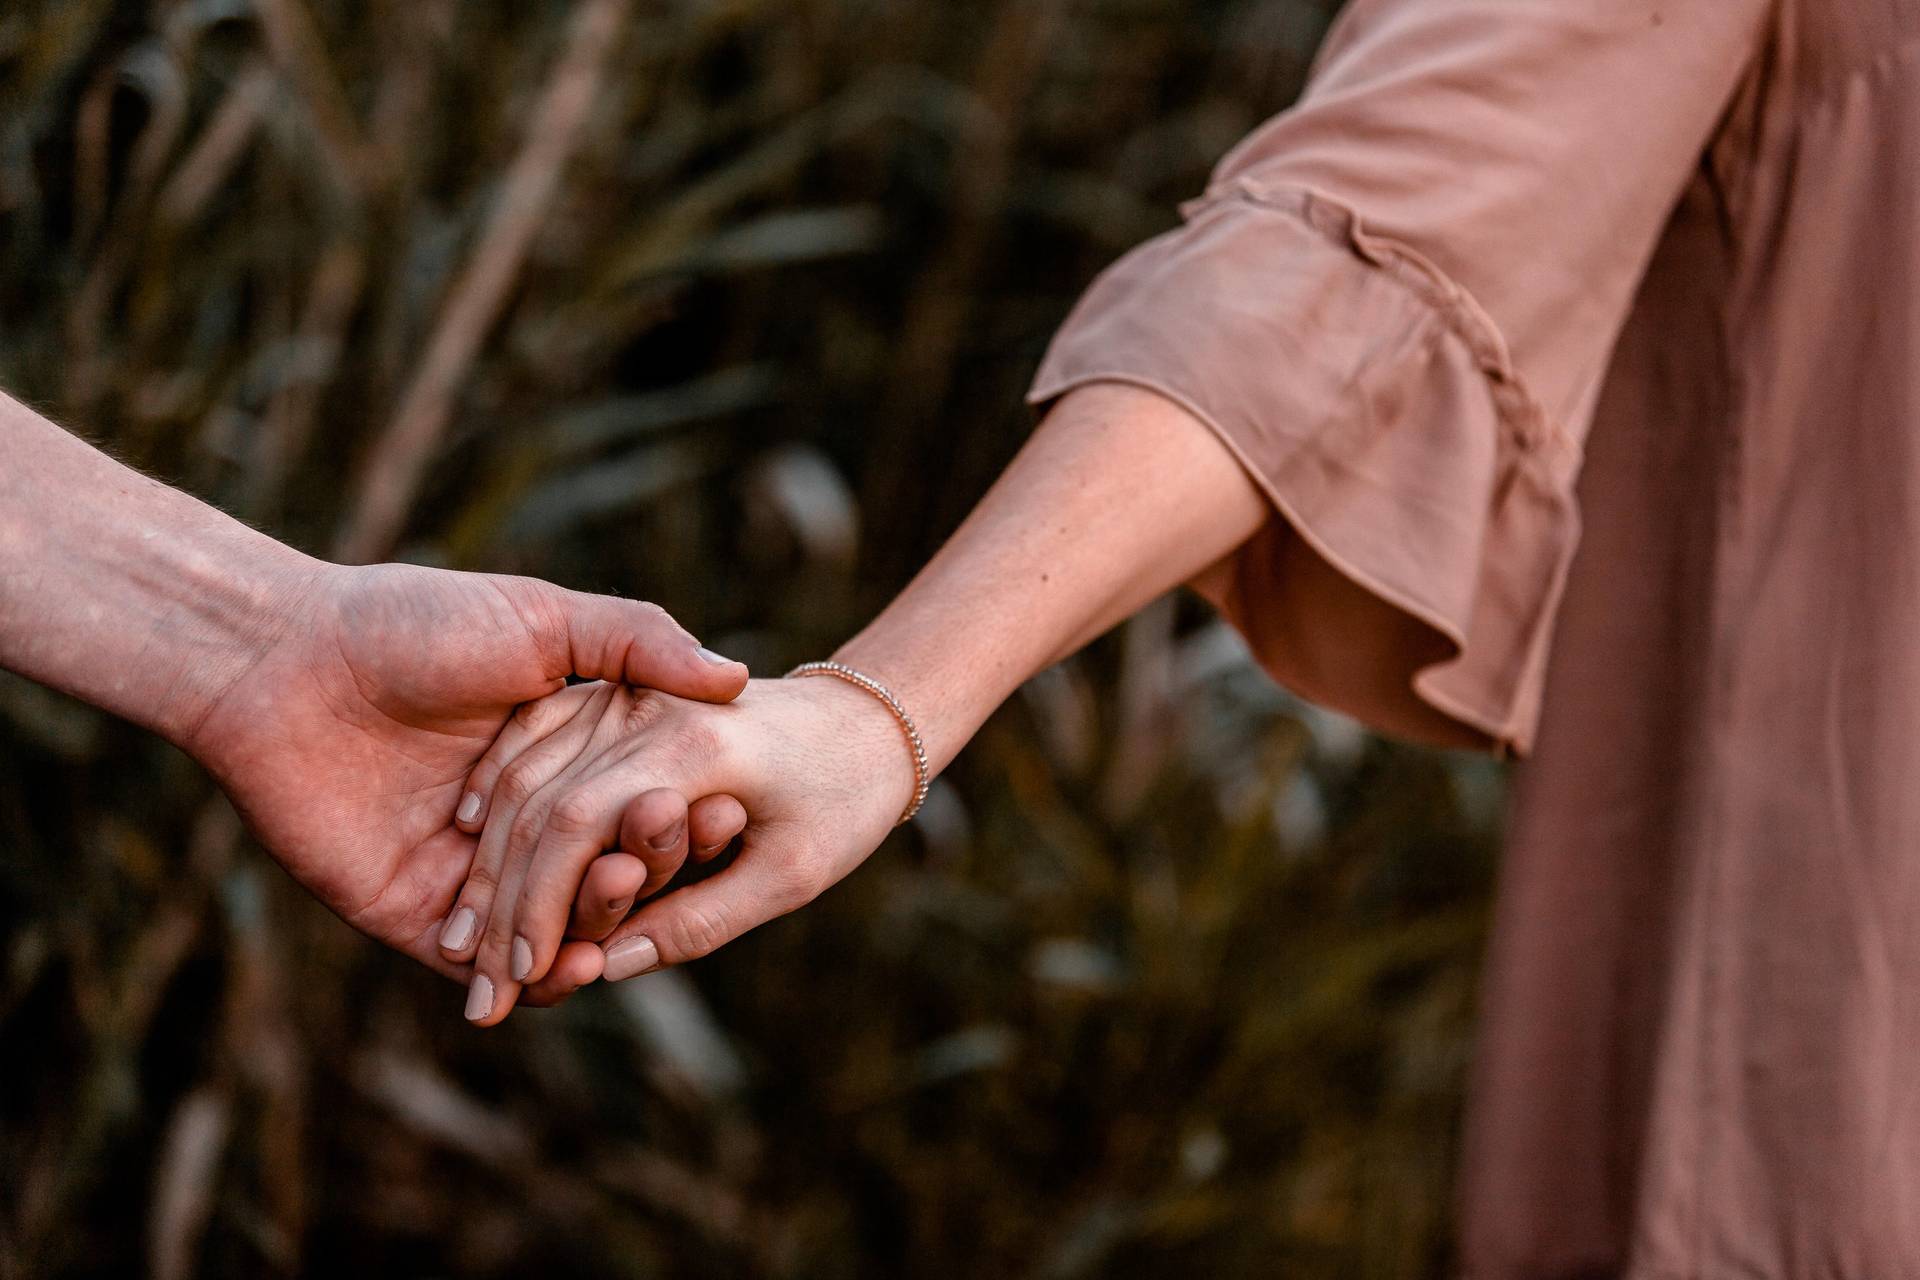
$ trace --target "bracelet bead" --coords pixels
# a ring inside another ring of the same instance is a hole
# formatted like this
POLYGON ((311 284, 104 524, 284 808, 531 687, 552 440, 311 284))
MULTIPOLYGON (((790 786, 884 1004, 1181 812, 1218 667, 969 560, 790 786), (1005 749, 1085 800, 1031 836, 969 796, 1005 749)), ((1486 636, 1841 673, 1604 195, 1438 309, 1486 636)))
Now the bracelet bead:
POLYGON ((915 775, 915 787, 912 797, 895 825, 903 825, 914 817, 925 802, 931 783, 931 771, 920 734, 915 723, 897 697, 880 682, 850 666, 834 661, 815 661, 801 664, 787 673, 787 678, 826 676, 836 678, 865 690, 886 706, 901 727, 909 748, 915 775))

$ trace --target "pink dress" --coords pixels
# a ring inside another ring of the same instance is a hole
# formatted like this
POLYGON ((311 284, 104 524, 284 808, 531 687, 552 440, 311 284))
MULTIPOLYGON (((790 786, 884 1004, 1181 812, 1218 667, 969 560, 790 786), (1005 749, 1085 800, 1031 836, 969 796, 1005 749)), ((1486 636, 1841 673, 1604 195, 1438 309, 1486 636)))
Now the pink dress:
POLYGON ((1096 281, 1053 344, 1032 393, 1041 402, 1083 383, 1119 379, 1167 394, 1207 423, 1259 481, 1279 516, 1216 577, 1217 600, 1280 681, 1399 735, 1524 755, 1487 975, 1461 1188, 1461 1264, 1471 1280, 1893 1280, 1920 1276, 1920 2, 1899 0, 1353 0, 1334 29, 1304 100, 1230 153, 1182 227, 1135 250, 1096 281))

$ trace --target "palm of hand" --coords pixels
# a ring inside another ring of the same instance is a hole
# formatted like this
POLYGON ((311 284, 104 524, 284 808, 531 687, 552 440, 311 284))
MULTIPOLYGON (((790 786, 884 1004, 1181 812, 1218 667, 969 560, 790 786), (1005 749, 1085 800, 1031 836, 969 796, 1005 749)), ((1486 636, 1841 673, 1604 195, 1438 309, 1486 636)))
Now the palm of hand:
POLYGON ((335 571, 317 585, 299 629, 288 633, 236 684, 201 729, 198 748, 259 838, 314 895, 355 927, 446 974, 465 970, 439 955, 434 930, 465 878, 475 841, 451 825, 463 781, 518 703, 548 694, 561 685, 569 655, 543 651, 544 622, 536 583, 397 566, 335 571))

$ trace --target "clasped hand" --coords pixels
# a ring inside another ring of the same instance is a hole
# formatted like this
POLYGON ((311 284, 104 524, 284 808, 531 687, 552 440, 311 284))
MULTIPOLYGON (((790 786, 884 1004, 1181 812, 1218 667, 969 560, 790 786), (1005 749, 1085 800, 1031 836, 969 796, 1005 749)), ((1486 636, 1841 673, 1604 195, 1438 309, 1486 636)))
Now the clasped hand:
POLYGON ((439 940, 447 961, 474 964, 465 1016, 484 1026, 502 1021, 525 989, 548 985, 568 939, 603 942, 604 976, 616 980, 702 957, 754 927, 805 904, 860 864, 885 838, 912 789, 913 775, 897 726, 885 708, 865 692, 833 680, 754 680, 730 703, 708 704, 608 682, 573 686, 521 707, 469 775, 455 820, 460 829, 480 836, 471 867, 439 940), (738 858, 720 872, 662 897, 654 896, 687 862, 710 859, 744 831, 738 858))

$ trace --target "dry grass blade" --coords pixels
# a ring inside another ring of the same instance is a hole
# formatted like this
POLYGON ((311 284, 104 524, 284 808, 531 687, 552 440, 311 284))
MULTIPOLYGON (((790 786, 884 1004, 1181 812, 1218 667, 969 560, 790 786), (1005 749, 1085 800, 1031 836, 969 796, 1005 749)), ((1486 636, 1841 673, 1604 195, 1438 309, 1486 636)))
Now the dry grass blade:
POLYGON ((399 1122, 440 1143, 491 1166, 502 1168, 524 1167, 530 1162, 535 1148, 531 1136, 512 1117, 492 1110, 462 1092, 456 1085, 426 1063, 382 1051, 362 1059, 355 1077, 359 1087, 391 1110, 399 1122))
POLYGON ((262 60, 254 60, 242 69, 188 154, 173 171, 157 200, 157 212, 162 221, 178 225, 192 221, 225 183, 255 137, 273 99, 277 82, 272 69, 262 60))
POLYGON ((738 1054, 714 1019, 710 1009, 685 974, 669 971, 650 976, 647 982, 629 982, 616 987, 619 1002, 639 1034, 664 1066, 705 1097, 720 1098, 739 1093, 747 1075, 738 1054))
POLYGON ((602 83, 606 65, 630 8, 630 0, 581 0, 565 45, 530 121, 526 139, 506 177, 493 212, 467 264, 450 289, 420 365, 368 459, 359 491, 334 551, 345 562, 358 563, 380 558, 392 548, 450 417, 458 392, 489 331, 497 322, 534 239, 547 214, 602 83))
POLYGON ((243 510, 255 518, 275 514, 291 465, 305 451, 317 419, 324 390, 331 384, 344 349, 348 326, 359 303, 366 274, 366 252, 355 241, 341 240, 325 248, 314 271, 293 345, 301 355, 301 367, 281 383, 265 411, 254 444, 254 454, 240 502, 243 510))
POLYGON ((169 1124, 156 1171, 153 1201, 149 1225, 149 1269, 153 1280, 186 1280, 199 1272, 197 1249, 216 1201, 217 1166, 225 1150, 232 1124, 231 1101, 222 1090, 209 1084, 183 1099, 169 1124))
POLYGON ((336 194, 351 207, 361 204, 371 176, 368 149, 343 90, 331 66, 325 45, 303 0, 251 0, 267 37, 267 46, 276 64, 294 87, 312 125, 312 133, 336 194))

